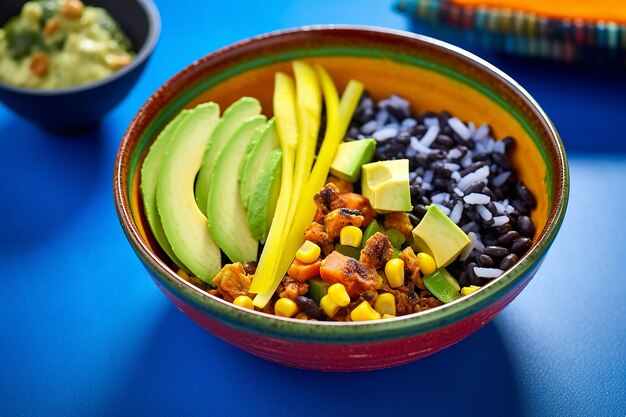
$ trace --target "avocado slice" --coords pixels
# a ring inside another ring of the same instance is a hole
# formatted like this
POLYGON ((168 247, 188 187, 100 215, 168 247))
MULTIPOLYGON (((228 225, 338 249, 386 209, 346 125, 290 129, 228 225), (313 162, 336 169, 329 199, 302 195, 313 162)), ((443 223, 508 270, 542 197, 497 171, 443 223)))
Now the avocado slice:
POLYGON ((266 169, 269 161, 270 153, 279 147, 279 141, 274 119, 271 119, 268 123, 259 128, 255 133, 253 138, 246 150, 244 157, 239 170, 240 196, 245 209, 247 209, 251 198, 261 178, 261 172, 266 169))
POLYGON ((263 244, 265 243, 274 215, 280 190, 282 166, 282 149, 276 148, 269 153, 265 168, 259 174, 252 194, 250 198, 247 210, 247 223, 252 236, 263 244))
POLYGON ((211 177, 207 202, 207 209, 208 227, 217 244, 232 262, 239 262, 244 263, 257 260, 258 248, 258 241, 252 235, 247 225, 247 217, 241 201, 237 175, 244 155, 243 151, 252 139, 255 131, 266 122, 265 116, 259 115, 246 119, 235 132, 217 157, 211 177))
POLYGON ((155 238, 162 249, 177 266, 183 269, 188 273, 189 271, 174 253, 164 231, 158 211, 156 199, 157 185, 157 178, 163 155, 175 131, 183 121, 188 117, 190 110, 183 110, 167 125, 152 144, 145 158, 141 168, 141 183, 140 185, 142 193, 145 213, 151 230, 155 238))
POLYGON ((412 208, 410 195, 409 176, 409 163, 408 159, 400 159, 398 160, 386 160, 362 165, 362 195, 369 199, 372 206, 377 212, 381 213, 405 211, 411 211, 412 208))
POLYGON ((443 267, 437 270, 433 273, 423 277, 424 286, 437 298, 444 303, 448 303, 461 297, 460 292, 459 294, 460 287, 456 279, 443 267))
POLYGON ((426 213, 418 225, 414 228, 412 233, 414 238, 413 248, 427 253, 432 256, 435 261, 437 267, 443 267, 449 265, 471 241, 468 236, 435 205, 429 205, 426 213))
MULTIPOLYGON (((202 164, 196 180, 195 191, 196 201, 202 213, 206 214, 207 210, 206 206, 211 178, 217 158, 226 144, 230 141, 233 135, 241 125, 243 121, 252 116, 259 115, 261 111, 261 106, 258 100, 250 97, 243 97, 232 104, 225 110, 218 124, 215 128, 203 155, 202 164)), ((237 172, 235 172, 235 178, 237 178, 237 172)))
POLYGON ((219 120, 219 106, 214 103, 203 103, 193 109, 185 119, 180 122, 164 152, 158 174, 156 196, 157 206, 165 234, 175 254, 190 271, 204 282, 210 284, 221 268, 221 256, 219 248, 210 235, 205 215, 201 212, 195 202, 193 190, 194 182, 202 161, 202 152, 206 147, 213 131, 219 120))
POLYGON ((376 148, 376 139, 362 139, 353 141, 341 143, 338 148, 330 167, 330 173, 339 178, 352 182, 356 182, 359 178, 361 171, 361 166, 372 161, 376 148))

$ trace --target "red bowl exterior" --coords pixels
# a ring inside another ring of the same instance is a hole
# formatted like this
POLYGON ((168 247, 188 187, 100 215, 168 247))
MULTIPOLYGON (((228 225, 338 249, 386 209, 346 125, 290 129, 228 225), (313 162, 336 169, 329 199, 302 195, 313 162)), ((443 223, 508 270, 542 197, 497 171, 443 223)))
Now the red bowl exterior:
POLYGON ((243 350, 273 362, 301 369, 344 372, 349 371, 364 371, 381 369, 404 364, 426 357, 462 340, 494 319, 525 287, 535 274, 541 263, 540 261, 520 284, 514 287, 505 295, 489 306, 459 321, 432 331, 407 337, 378 342, 366 342, 345 344, 304 342, 262 335, 239 329, 224 323, 192 305, 162 284, 155 274, 147 268, 155 284, 182 312, 210 333, 243 350))

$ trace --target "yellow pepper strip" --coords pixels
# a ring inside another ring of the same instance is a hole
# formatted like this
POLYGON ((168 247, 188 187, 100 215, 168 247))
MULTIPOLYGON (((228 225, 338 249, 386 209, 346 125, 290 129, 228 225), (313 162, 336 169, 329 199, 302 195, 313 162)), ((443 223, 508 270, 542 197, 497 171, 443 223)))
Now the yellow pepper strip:
MULTIPOLYGON (((326 107, 327 121, 325 136, 315 164, 304 189, 301 193, 294 218, 286 241, 279 259, 279 264, 271 286, 265 291, 258 293, 254 300, 255 306, 262 308, 267 304, 293 260, 297 251, 304 241, 304 229, 312 220, 315 214, 316 208, 312 198, 325 184, 332 161, 339 145, 344 137, 364 89, 363 83, 353 80, 348 83, 340 102, 336 88, 330 76, 321 66, 317 65, 316 69, 320 79, 326 107)), ((279 218, 275 213, 275 218, 279 218)))
MULTIPOLYGON (((294 162, 296 144, 298 140, 297 125, 295 110, 295 87, 292 79, 286 74, 279 72, 275 76, 275 88, 273 100, 273 104, 279 139, 283 150, 281 184, 277 205, 274 215, 275 219, 287 219, 292 199, 294 162)), ((265 290, 272 282, 276 272, 277 264, 288 230, 288 224, 282 221, 272 222, 264 248, 260 258, 256 272, 249 291, 254 294, 265 290)), ((254 303, 257 307, 260 303, 255 296, 254 303)), ((259 307, 265 306, 266 300, 259 307)))
MULTIPOLYGON (((314 159, 316 146, 320 127, 322 102, 320 86, 318 80, 315 70, 308 64, 301 61, 294 61, 293 66, 296 88, 297 122, 298 120, 298 137, 299 141, 297 146, 294 179, 294 190, 292 203, 297 203, 300 191, 308 179, 314 159)), ((296 204, 293 204, 295 210, 296 204)))

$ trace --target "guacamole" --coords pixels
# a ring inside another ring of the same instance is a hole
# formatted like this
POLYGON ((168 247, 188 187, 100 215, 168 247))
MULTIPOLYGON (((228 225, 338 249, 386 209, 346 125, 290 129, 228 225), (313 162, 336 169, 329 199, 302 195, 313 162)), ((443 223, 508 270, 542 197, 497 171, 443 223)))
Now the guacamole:
POLYGON ((102 8, 86 6, 79 0, 36 0, 25 3, 19 15, 12 18, 0 31, 0 82, 22 87, 48 89, 72 87, 100 80, 130 64, 134 56, 129 40, 112 17, 102 8))

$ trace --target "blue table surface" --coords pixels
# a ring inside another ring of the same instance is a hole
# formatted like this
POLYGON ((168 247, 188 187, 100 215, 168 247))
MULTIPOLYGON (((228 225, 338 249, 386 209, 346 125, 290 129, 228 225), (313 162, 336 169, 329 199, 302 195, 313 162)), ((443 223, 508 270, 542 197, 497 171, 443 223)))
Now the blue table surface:
POLYGON ((625 416, 626 412, 626 281, 622 266, 626 256, 625 210, 626 150, 626 76, 623 71, 564 66, 509 58, 479 50, 475 51, 506 71, 531 92, 555 123, 567 147, 571 171, 571 199, 561 231, 539 272, 520 296, 491 323, 458 344, 418 362, 391 369, 367 373, 331 374, 297 370, 274 365, 237 349, 199 328, 179 311, 153 285, 131 249, 119 225, 112 201, 112 168, 119 141, 134 113, 157 87, 191 61, 232 42, 266 31, 314 23, 349 23, 422 30, 391 10, 389 1, 278 1, 188 2, 157 0, 163 22, 162 39, 145 73, 130 95, 93 131, 71 138, 47 134, 0 106, 0 165, 3 169, 0 212, 0 415, 330 415, 334 416, 455 415, 625 416))

